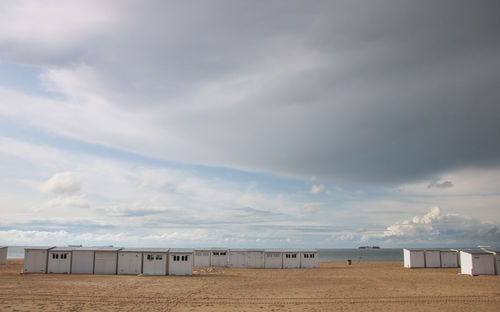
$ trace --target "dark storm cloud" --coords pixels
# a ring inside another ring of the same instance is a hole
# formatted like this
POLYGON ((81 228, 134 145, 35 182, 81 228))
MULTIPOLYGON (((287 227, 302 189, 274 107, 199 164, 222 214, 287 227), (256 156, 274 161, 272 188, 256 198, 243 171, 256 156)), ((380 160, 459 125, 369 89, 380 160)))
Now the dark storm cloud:
POLYGON ((316 176, 322 179, 343 183, 375 183, 392 184, 432 177, 443 171, 466 167, 487 167, 500 165, 500 124, 497 119, 500 114, 500 5, 498 1, 279 1, 257 2, 240 1, 180 2, 149 1, 117 3, 115 11, 118 21, 113 26, 49 52, 37 53, 37 47, 29 43, 0 45, 0 54, 18 62, 28 59, 32 62, 70 68, 76 63, 92 67, 100 79, 92 91, 126 110, 154 113, 159 132, 146 134, 157 138, 154 145, 132 140, 111 145, 165 159, 269 172, 298 177, 316 176), (182 144, 177 146, 165 140, 166 134, 175 136, 182 144))

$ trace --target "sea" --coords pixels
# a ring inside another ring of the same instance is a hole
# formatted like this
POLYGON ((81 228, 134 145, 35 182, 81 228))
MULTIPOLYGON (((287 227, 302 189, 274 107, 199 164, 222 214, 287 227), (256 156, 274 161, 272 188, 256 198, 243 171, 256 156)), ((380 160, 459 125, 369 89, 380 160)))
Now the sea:
MULTIPOLYGON (((362 249, 353 248, 348 248, 344 249, 318 249, 318 260, 321 262, 343 262, 349 260, 353 262, 372 262, 395 261, 403 261, 403 249, 399 248, 362 249)), ((24 246, 9 246, 8 251, 8 258, 24 258, 24 246)))

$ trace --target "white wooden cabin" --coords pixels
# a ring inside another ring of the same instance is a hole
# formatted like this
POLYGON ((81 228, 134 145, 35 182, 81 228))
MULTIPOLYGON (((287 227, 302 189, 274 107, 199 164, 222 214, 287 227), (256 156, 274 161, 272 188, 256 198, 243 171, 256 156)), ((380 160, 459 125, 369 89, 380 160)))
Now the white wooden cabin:
POLYGON ((194 249, 182 248, 170 248, 168 254, 168 275, 192 275, 194 262, 194 249))
POLYGON ((7 259, 8 247, 6 246, 0 246, 0 265, 5 265, 7 263, 7 259))
POLYGON ((226 248, 211 248, 211 266, 216 267, 226 267, 228 264, 228 249, 226 248))
POLYGON ((123 248, 118 251, 117 274, 123 275, 121 274, 137 275, 142 273, 142 249, 138 248, 123 248))
POLYGON ((441 263, 441 267, 444 268, 458 268, 458 252, 457 252, 453 250, 446 249, 442 249, 444 250, 440 250, 441 263))
POLYGON ((211 249, 207 248, 203 249, 204 248, 196 248, 198 249, 194 249, 194 266, 197 267, 207 267, 211 266, 211 249))
POLYGON ((281 269, 282 265, 282 251, 280 250, 274 250, 268 249, 270 250, 264 250, 264 268, 269 269, 281 269))
POLYGON ((168 255, 169 249, 167 248, 148 248, 143 250, 143 275, 167 275, 168 271, 168 261, 169 253, 168 255))
POLYGON ((256 249, 247 249, 246 253, 247 257, 247 268, 264 268, 264 250, 256 249))
POLYGON ((29 247, 25 248, 24 258, 23 273, 47 273, 47 269, 48 251, 53 247, 42 246, 44 247, 29 247))
POLYGON ((495 266, 494 264, 495 269, 495 273, 496 275, 500 275, 500 248, 485 248, 485 251, 492 253, 494 256, 494 260, 495 266))
POLYGON ((245 249, 229 249, 229 267, 234 268, 246 268, 247 262, 247 250, 245 249))
POLYGON ((72 255, 71 274, 93 274, 94 272, 95 248, 87 247, 72 247, 72 255))
POLYGON ((282 264, 283 269, 294 268, 300 268, 300 251, 298 250, 283 250, 283 254, 282 256, 283 262, 283 266, 282 264))
POLYGON ((52 273, 67 274, 71 273, 71 269, 72 249, 71 247, 54 247, 48 251, 48 256, 47 273, 52 273))
POLYGON ((484 250, 478 249, 471 249, 467 250, 460 250, 461 274, 476 275, 490 275, 495 274, 494 259, 494 255, 491 253, 484 250))
POLYGON ((318 262, 317 251, 316 249, 313 249, 309 250, 301 250, 300 252, 301 264, 301 268, 317 268, 318 266, 318 262))
POLYGON ((404 267, 409 268, 424 268, 425 266, 425 251, 422 249, 412 249, 406 248, 408 249, 404 249, 404 267))
POLYGON ((429 249, 429 250, 426 249, 424 253, 425 257, 425 267, 428 268, 440 268, 441 266, 441 261, 440 250, 429 249))
POLYGON ((94 267, 94 274, 102 274, 113 275, 117 274, 117 264, 119 247, 95 247, 95 251, 94 256, 95 254, 94 267))

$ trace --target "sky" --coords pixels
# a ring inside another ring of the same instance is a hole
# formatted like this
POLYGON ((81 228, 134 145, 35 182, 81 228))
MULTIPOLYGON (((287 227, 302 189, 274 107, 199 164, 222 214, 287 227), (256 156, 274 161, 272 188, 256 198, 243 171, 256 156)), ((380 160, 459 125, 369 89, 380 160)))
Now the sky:
POLYGON ((462 247, 500 244, 500 5, 499 1, 431 0, 228 1, 23 1, 0 1, 0 245, 101 245, 167 247, 275 247, 339 248, 375 245, 386 247, 462 247))

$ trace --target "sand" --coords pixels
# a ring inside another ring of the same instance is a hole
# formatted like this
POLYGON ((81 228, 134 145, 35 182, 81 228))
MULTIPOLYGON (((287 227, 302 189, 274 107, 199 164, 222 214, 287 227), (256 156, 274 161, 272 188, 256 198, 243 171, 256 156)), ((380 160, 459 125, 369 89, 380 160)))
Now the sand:
POLYGON ((355 263, 350 266, 344 263, 321 263, 317 269, 289 269, 285 270, 259 269, 195 268, 195 275, 190 277, 168 276, 116 276, 49 274, 20 274, 23 260, 9 259, 7 265, 0 266, 0 311, 31 311, 35 310, 64 311, 136 311, 140 310, 159 311, 401 311, 406 308, 410 311, 500 311, 500 276, 472 276, 459 275, 459 269, 406 269, 401 262, 355 263))

